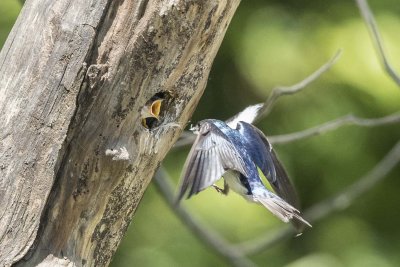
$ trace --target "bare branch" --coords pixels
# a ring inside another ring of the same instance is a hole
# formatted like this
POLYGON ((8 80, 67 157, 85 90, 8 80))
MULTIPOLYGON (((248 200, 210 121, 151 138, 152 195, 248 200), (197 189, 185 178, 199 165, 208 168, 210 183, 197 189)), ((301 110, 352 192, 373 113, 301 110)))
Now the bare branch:
POLYGON ((373 127, 392 124, 400 122, 400 113, 395 113, 385 117, 372 119, 366 118, 360 118, 350 114, 314 127, 301 131, 288 134, 278 135, 269 137, 270 143, 279 144, 293 142, 299 140, 322 134, 327 132, 332 131, 344 126, 354 125, 358 126, 367 127, 373 127))
POLYGON ((383 64, 385 70, 391 78, 395 81, 398 86, 400 86, 400 77, 395 71, 389 62, 383 47, 383 42, 375 20, 366 0, 356 0, 357 5, 370 33, 372 39, 374 43, 382 64, 383 64))
MULTIPOLYGON (((276 87, 272 90, 272 92, 268 98, 264 103, 264 105, 261 109, 259 114, 256 119, 256 122, 268 115, 276 102, 281 96, 294 94, 302 90, 307 86, 313 82, 332 67, 336 62, 340 56, 342 52, 341 50, 338 50, 334 56, 317 70, 309 76, 304 79, 298 83, 291 86, 285 87, 284 86, 276 87)), ((184 146, 189 145, 193 143, 195 139, 195 135, 187 131, 182 133, 181 138, 174 144, 174 149, 184 146)))
POLYGON ((183 131, 178 141, 174 144, 173 149, 175 149, 183 147, 189 145, 191 145, 194 141, 196 137, 192 132, 188 131, 183 131))
POLYGON ((328 71, 336 62, 340 56, 343 50, 338 50, 334 56, 317 70, 303 80, 298 83, 291 86, 286 86, 288 87, 283 86, 277 87, 272 90, 272 92, 268 98, 264 103, 264 105, 261 110, 256 120, 259 120, 265 117, 269 114, 277 100, 284 95, 289 95, 294 94, 306 88, 310 84, 320 77, 324 73, 328 71))
POLYGON ((167 202, 174 211, 175 213, 196 236, 215 251, 229 261, 233 266, 242 267, 246 267, 255 266, 255 264, 248 259, 246 257, 240 250, 238 250, 231 245, 217 232, 205 226, 205 224, 201 222, 192 215, 181 205, 175 205, 175 200, 170 177, 164 168, 160 167, 154 178, 158 189, 167 202))
POLYGON ((339 210, 343 210, 350 206, 354 200, 362 195, 366 192, 371 189, 379 182, 385 178, 390 172, 400 161, 400 140, 381 161, 368 173, 364 176, 357 180, 351 185, 346 188, 341 192, 332 198, 316 204, 305 212, 305 217, 309 218, 313 221, 319 220, 325 217, 334 211, 339 210))
MULTIPOLYGON (((400 162, 400 140, 383 159, 370 171, 365 175, 336 195, 335 197, 329 198, 318 203, 304 212, 304 218, 311 222, 314 222, 323 219, 335 211, 342 210, 350 206, 354 201, 356 199, 371 189, 388 175, 393 168, 400 162)), ((286 226, 265 235, 258 239, 247 241, 237 245, 236 248, 246 255, 253 254, 269 248, 294 234, 294 230, 286 226)))
MULTIPOLYGON (((268 137, 271 143, 278 144, 288 143, 311 137, 335 130, 344 126, 348 126, 352 125, 364 127, 376 127, 384 125, 388 125, 398 123, 400 122, 400 113, 396 113, 380 118, 361 118, 350 114, 325 123, 316 126, 305 130, 292 133, 273 136, 268 137)), ((175 147, 181 147, 193 143, 196 136, 189 132, 184 132, 181 139, 177 143, 175 147)))

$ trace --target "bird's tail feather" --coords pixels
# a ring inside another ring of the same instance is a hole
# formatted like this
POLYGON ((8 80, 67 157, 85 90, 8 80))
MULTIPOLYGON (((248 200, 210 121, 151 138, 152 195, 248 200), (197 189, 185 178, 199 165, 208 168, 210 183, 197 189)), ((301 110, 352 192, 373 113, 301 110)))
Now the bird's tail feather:
POLYGON ((284 222, 288 223, 291 219, 295 218, 310 227, 312 227, 311 224, 301 217, 299 210, 298 210, 279 197, 274 195, 267 195, 265 196, 255 196, 253 197, 254 201, 261 203, 264 206, 276 216, 284 222))

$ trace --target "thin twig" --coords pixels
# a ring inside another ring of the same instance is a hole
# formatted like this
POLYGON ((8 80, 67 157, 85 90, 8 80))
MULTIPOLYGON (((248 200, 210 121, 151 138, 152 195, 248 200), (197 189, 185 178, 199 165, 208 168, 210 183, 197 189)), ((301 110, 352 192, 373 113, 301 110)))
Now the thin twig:
POLYGON ((304 89, 318 78, 324 73, 328 71, 336 62, 339 58, 343 50, 338 50, 334 56, 317 70, 313 73, 298 83, 291 86, 282 86, 274 88, 272 92, 268 98, 264 103, 264 105, 260 111, 259 115, 257 117, 256 121, 257 121, 265 117, 269 114, 277 100, 284 95, 289 95, 294 94, 304 89))
MULTIPOLYGON (((393 114, 379 118, 361 118, 350 114, 325 123, 300 131, 288 134, 277 135, 268 137, 269 141, 274 144, 279 144, 288 143, 308 138, 314 136, 329 132, 345 126, 350 126, 352 125, 364 127, 375 127, 385 125, 395 124, 400 122, 400 113, 395 113, 393 114)), ((178 140, 178 147, 191 144, 196 136, 190 133, 185 133, 182 139, 178 140)))
POLYGON ((178 141, 174 144, 173 149, 175 149, 190 145, 193 143, 196 137, 196 135, 189 131, 183 131, 178 141))
POLYGON ((206 244, 208 244, 211 248, 230 262, 232 266, 245 267, 255 266, 255 264, 248 259, 246 257, 242 252, 236 249, 223 238, 220 234, 206 226, 187 211, 184 206, 180 205, 179 206, 175 205, 174 193, 173 192, 171 180, 168 174, 164 168, 160 167, 154 178, 158 189, 162 194, 162 195, 173 210, 189 229, 200 239, 206 244))
MULTIPOLYGON (((272 91, 270 95, 264 103, 263 107, 261 109, 259 114, 255 120, 258 121, 268 115, 276 102, 281 96, 294 94, 304 89, 318 78, 324 73, 328 71, 336 62, 340 56, 342 52, 341 50, 338 50, 334 56, 317 70, 313 73, 301 81, 291 86, 283 86, 275 87, 272 91)), ((189 145, 193 143, 195 139, 195 135, 190 132, 185 131, 180 138, 174 145, 174 149, 189 145)))
POLYGON ((386 56, 383 46, 383 42, 375 20, 366 0, 356 0, 357 5, 370 33, 372 39, 374 43, 382 64, 383 64, 385 70, 394 81, 400 86, 400 77, 395 71, 389 62, 386 56))
POLYGON ((287 134, 272 136, 269 137, 270 142, 275 144, 279 144, 292 142, 321 134, 338 129, 339 128, 345 126, 353 125, 365 127, 373 127, 392 124, 400 122, 400 113, 396 113, 381 118, 377 118, 373 119, 369 118, 360 118, 353 115, 347 115, 325 123, 305 130, 287 134))
MULTIPOLYGON (((365 175, 339 193, 334 197, 322 201, 309 208, 304 214, 304 218, 311 222, 315 222, 326 217, 335 211, 342 210, 350 206, 354 201, 356 199, 372 188, 387 176, 390 172, 400 161, 400 140, 383 159, 371 170, 365 175)), ((294 230, 288 227, 283 227, 265 235, 261 238, 244 242, 235 246, 238 250, 247 255, 253 254, 271 247, 284 239, 288 238, 294 234, 294 230)))

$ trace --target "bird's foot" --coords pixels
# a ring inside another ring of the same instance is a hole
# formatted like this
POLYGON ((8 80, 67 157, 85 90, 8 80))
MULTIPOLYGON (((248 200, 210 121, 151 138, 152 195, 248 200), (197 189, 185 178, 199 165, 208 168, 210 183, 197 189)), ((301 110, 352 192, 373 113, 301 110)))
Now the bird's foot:
POLYGON ((225 188, 223 189, 214 184, 212 185, 215 190, 219 193, 224 194, 222 195, 227 195, 228 192, 227 191, 225 188))
POLYGON ((216 185, 214 184, 212 185, 215 190, 219 193, 223 193, 224 190, 216 185))

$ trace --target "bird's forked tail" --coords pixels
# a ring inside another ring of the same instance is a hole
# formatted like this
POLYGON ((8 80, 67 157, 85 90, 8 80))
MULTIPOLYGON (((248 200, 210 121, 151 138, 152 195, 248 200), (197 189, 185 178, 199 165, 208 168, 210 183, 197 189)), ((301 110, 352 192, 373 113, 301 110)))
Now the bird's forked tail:
POLYGON ((253 194, 253 200, 260 203, 264 206, 276 216, 284 222, 286 223, 295 218, 311 228, 311 224, 301 217, 299 210, 298 210, 289 204, 278 196, 270 192, 264 192, 261 194, 253 194))

